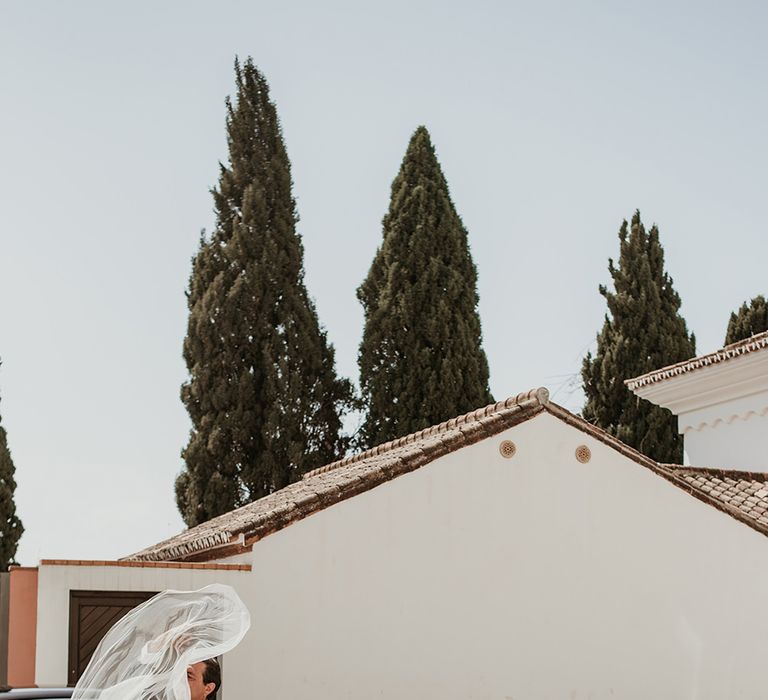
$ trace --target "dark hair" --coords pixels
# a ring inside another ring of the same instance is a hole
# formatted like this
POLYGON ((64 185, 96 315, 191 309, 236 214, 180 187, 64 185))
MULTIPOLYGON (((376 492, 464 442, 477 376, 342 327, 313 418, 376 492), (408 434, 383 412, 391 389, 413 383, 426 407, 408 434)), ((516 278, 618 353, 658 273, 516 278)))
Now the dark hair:
POLYGON ((216 696, 218 691, 221 686, 221 669, 219 663, 214 657, 203 661, 204 665, 203 680, 204 684, 212 683, 216 684, 214 690, 207 696, 207 700, 216 700, 216 696))

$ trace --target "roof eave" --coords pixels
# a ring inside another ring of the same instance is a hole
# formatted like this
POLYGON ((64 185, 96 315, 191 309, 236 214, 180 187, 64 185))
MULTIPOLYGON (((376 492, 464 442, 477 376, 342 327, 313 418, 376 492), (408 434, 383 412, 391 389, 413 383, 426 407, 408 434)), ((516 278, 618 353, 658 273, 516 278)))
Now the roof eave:
MULTIPOLYGON (((212 542, 210 536, 180 540, 178 536, 126 557, 126 560, 162 561, 171 559, 179 561, 204 561, 221 557, 237 545, 247 549, 255 542, 317 512, 421 467, 444 455, 454 452, 530 419, 542 411, 549 402, 549 392, 544 388, 537 388, 385 444, 313 471, 300 481, 255 502, 252 506, 292 489, 303 489, 299 497, 283 503, 268 513, 259 515, 245 527, 220 530, 212 542), (364 468, 367 459, 376 459, 375 468, 364 468), (342 473, 348 478, 339 478, 342 473)), ((210 526, 211 521, 198 527, 210 526)))

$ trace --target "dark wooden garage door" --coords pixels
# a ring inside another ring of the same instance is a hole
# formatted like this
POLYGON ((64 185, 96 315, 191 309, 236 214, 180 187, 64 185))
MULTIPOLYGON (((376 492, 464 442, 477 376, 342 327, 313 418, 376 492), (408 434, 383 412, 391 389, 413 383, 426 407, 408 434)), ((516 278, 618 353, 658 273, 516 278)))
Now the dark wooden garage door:
POLYGON ((115 623, 132 609, 155 594, 151 592, 77 591, 70 591, 68 683, 71 687, 75 684, 85 669, 98 643, 115 623))

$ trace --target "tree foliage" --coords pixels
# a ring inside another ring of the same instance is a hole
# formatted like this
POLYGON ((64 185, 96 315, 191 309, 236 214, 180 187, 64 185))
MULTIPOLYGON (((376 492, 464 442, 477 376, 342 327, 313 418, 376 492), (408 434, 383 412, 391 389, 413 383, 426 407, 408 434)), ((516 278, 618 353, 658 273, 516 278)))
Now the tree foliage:
POLYGON ((758 295, 748 303, 744 302, 737 312, 731 312, 725 339, 726 345, 746 339, 756 334, 768 330, 768 302, 764 296, 758 295))
POLYGON ((488 365, 481 341, 481 324, 477 310, 476 269, 471 257, 466 230, 450 198, 448 186, 438 161, 427 129, 421 126, 413 134, 398 173, 392 184, 389 210, 383 220, 383 238, 367 276, 357 291, 366 317, 363 338, 359 351, 360 384, 366 414, 359 434, 362 448, 378 444, 442 421, 491 402, 488 365))
POLYGON ((188 293, 189 320, 183 355, 190 375, 180 394, 193 423, 189 441, 182 453, 186 465, 176 482, 177 504, 187 524, 191 526, 288 485, 306 471, 340 458, 346 451, 348 440, 341 432, 341 418, 353 403, 351 382, 336 376, 334 352, 318 322, 317 313, 304 284, 303 245, 296 229, 297 217, 288 158, 276 109, 270 98, 267 81, 249 58, 244 65, 235 64, 237 94, 234 101, 227 100, 228 165, 220 165, 219 185, 212 191, 217 221, 211 237, 201 236, 198 251, 193 261, 188 293))
POLYGON ((7 571, 9 566, 16 563, 15 557, 19 540, 24 530, 22 523, 16 513, 14 497, 16 487, 15 474, 15 468, 7 442, 7 433, 0 423, 0 570, 7 571))
POLYGON ((625 220, 619 230, 620 252, 618 265, 609 259, 609 270, 613 280, 614 292, 600 285, 600 293, 605 297, 608 309, 601 332, 597 335, 597 349, 595 355, 588 354, 583 363, 582 373, 586 402, 583 411, 584 418, 604 429, 624 442, 659 462, 680 463, 682 459, 682 438, 677 432, 675 418, 669 411, 634 396, 624 385, 625 380, 691 357, 695 354, 695 337, 687 331, 686 323, 679 312, 681 301, 673 286, 673 281, 664 269, 664 255, 655 224, 647 233, 641 221, 640 212, 635 212, 630 227, 625 220))

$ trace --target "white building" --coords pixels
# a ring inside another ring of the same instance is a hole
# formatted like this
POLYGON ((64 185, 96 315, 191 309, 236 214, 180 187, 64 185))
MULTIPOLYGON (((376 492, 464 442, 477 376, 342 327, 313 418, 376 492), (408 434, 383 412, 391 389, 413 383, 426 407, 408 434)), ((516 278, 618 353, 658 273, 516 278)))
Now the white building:
POLYGON ((83 651, 74 634, 73 601, 77 592, 148 593, 165 587, 198 587, 215 579, 235 586, 252 613, 253 627, 241 644, 224 659, 224 700, 248 697, 325 700, 384 698, 526 699, 531 698, 761 698, 766 695, 765 660, 768 656, 768 494, 764 474, 659 465, 550 401, 546 390, 538 389, 319 469, 281 491, 152 546, 122 562, 42 564, 39 568, 35 680, 40 686, 66 683, 68 670, 83 651))
POLYGON ((639 396, 671 410, 678 418, 678 428, 684 439, 686 464, 727 466, 739 470, 768 471, 768 331, 728 346, 715 352, 667 367, 627 381, 628 388, 639 396))

